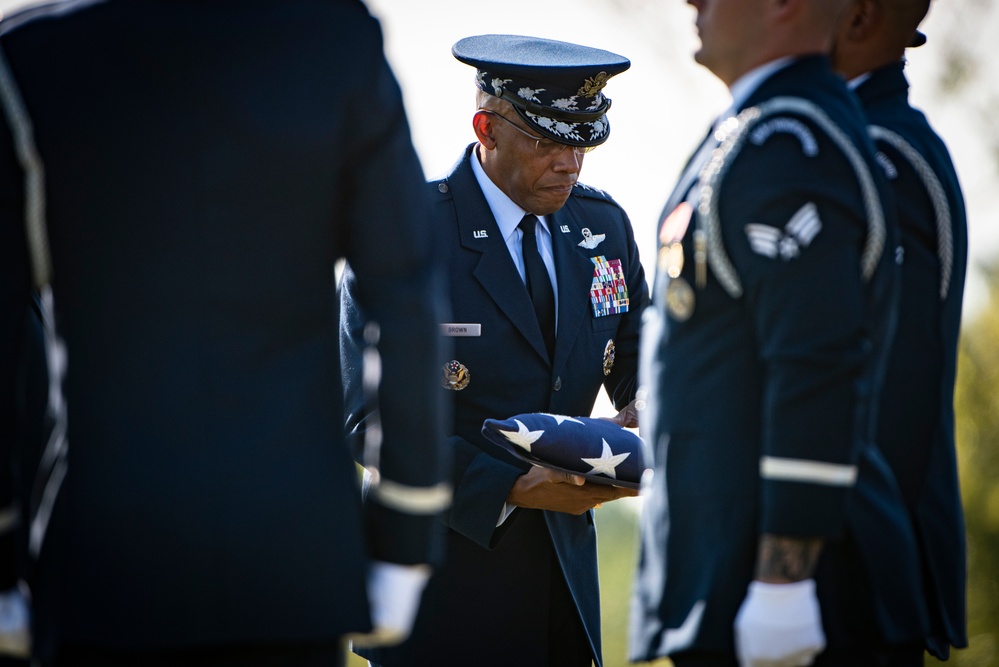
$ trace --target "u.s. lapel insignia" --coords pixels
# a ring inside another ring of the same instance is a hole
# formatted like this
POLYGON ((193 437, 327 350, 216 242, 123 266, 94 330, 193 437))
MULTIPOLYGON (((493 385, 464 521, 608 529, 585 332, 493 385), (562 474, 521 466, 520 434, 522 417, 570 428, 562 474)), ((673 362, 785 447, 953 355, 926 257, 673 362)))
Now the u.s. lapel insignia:
POLYGON ((467 387, 470 381, 470 372, 465 366, 456 360, 452 360, 444 365, 443 369, 442 386, 446 389, 456 391, 460 391, 467 387))
POLYGON ((605 234, 600 234, 594 235, 589 228, 584 228, 581 230, 583 237, 583 241, 579 242, 578 245, 586 249, 595 249, 605 238, 605 234))
POLYGON ((604 376, 608 376, 612 371, 614 365, 616 353, 615 352, 615 344, 613 339, 609 339, 606 345, 603 355, 602 367, 604 376))
POLYGON ((690 318, 694 310, 695 298, 693 289, 687 281, 681 277, 670 279, 666 286, 665 295, 666 308, 671 316, 678 321, 685 321, 690 318))

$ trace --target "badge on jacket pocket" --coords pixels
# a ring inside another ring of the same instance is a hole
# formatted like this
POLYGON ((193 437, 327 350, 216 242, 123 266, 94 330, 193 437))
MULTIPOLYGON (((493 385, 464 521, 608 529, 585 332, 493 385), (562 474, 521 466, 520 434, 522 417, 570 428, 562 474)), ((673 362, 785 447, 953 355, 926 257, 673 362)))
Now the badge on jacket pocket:
POLYGON ((603 355, 602 363, 603 375, 608 376, 612 371, 615 362, 616 352, 614 340, 611 339, 607 341, 603 355))
POLYGON ((470 373, 466 366, 456 360, 452 360, 443 366, 442 386, 446 389, 456 391, 460 391, 466 388, 470 381, 470 373))
POLYGON ((629 306, 629 298, 628 289, 620 259, 608 260, 604 255, 590 258, 595 267, 590 293, 595 318, 628 312, 629 306))

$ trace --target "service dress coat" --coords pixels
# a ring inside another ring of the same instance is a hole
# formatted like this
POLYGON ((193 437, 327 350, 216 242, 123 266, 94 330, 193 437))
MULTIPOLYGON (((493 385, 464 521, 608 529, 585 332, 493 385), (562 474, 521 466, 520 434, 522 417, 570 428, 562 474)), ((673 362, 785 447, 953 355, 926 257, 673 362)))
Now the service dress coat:
POLYGON ((26 171, 13 146, 31 138, 43 167, 56 329, 66 353, 48 368, 66 379, 49 387, 50 409, 65 417, 65 441, 43 458, 36 483, 56 508, 47 523, 33 502, 25 524, 43 531, 33 583, 37 658, 70 644, 124 651, 190 650, 233 645, 336 645, 347 631, 367 632, 371 625, 365 582, 369 562, 428 563, 440 555, 437 517, 373 500, 364 512, 355 464, 343 439, 334 267, 345 256, 359 275, 357 298, 381 325, 384 403, 399 406, 383 419, 382 478, 408 490, 434 489, 442 479, 436 384, 439 297, 433 286, 433 239, 426 235, 424 178, 409 136, 400 90, 384 58, 379 25, 356 0, 255 0, 251 2, 110 0, 56 3, 12 15, 0 23, 0 45, 23 102, 18 119, 30 118, 34 132, 0 117, 0 440, 6 458, 18 436, 17 376, 33 289, 24 211, 26 171))
MULTIPOLYGON (((440 238, 450 281, 452 359, 466 369, 468 382, 459 392, 438 387, 455 401, 451 431, 453 503, 445 518, 448 529, 445 564, 428 585, 412 637, 398 648, 366 654, 382 665, 548 665, 548 629, 553 578, 564 577, 572 597, 564 613, 579 613, 597 664, 602 664, 596 540, 592 511, 580 516, 519 508, 497 529, 507 493, 527 467, 516 459, 502 460, 481 450, 483 421, 531 411, 588 417, 601 386, 619 410, 632 400, 636 392, 639 318, 649 298, 631 225, 624 211, 604 192, 577 184, 563 208, 548 216, 557 275, 558 319, 554 358, 550 361, 527 290, 472 171, 473 144, 445 178, 428 184, 433 200, 433 221, 440 238), (602 295, 613 284, 627 293, 628 305, 619 312, 595 302, 594 289, 602 295), (583 247, 584 229, 603 238, 594 248, 583 247)), ((363 411, 355 389, 360 372, 348 359, 358 359, 356 343, 362 315, 352 303, 349 279, 342 292, 341 311, 350 430, 363 429, 363 411)))
POLYGON ((902 267, 901 295, 897 327, 882 394, 877 441, 895 475, 912 519, 919 546, 930 626, 925 645, 935 655, 946 660, 950 646, 966 647, 966 551, 963 513, 957 475, 953 400, 963 292, 967 262, 967 220, 962 192, 949 152, 922 112, 910 107, 902 61, 873 71, 856 89, 897 203, 902 267))
POLYGON ((642 342, 642 387, 648 389, 649 407, 642 415, 645 437, 654 449, 654 474, 642 518, 642 549, 633 600, 631 654, 635 661, 699 650, 734 657, 733 621, 753 576, 760 534, 824 538, 825 544, 815 577, 828 647, 851 650, 859 643, 917 641, 923 621, 913 537, 894 479, 873 443, 876 402, 895 313, 894 221, 858 104, 821 56, 794 59, 765 79, 729 120, 719 124, 688 169, 701 176, 682 180, 668 202, 660 230, 661 258, 642 342), (682 261, 667 248, 682 243, 682 261))

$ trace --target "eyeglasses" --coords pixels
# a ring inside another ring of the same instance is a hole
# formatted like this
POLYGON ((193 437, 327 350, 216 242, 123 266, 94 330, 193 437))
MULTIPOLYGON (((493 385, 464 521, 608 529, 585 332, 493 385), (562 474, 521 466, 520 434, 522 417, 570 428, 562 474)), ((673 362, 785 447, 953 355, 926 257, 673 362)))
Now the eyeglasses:
POLYGON ((591 152, 598 146, 572 146, 534 135, 526 131, 504 116, 496 112, 486 109, 479 108, 478 111, 484 112, 502 119, 512 126, 517 131, 535 142, 535 149, 540 153, 547 155, 553 155, 561 152, 567 148, 571 148, 575 154, 580 155, 586 154, 591 152))

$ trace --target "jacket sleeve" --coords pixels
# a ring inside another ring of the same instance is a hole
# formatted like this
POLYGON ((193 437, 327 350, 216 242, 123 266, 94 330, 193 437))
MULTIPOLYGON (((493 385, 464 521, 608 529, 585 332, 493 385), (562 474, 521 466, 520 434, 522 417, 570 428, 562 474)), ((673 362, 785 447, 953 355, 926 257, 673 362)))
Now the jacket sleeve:
MULTIPOLYGON (((350 293, 367 326, 369 343, 378 360, 371 365, 371 385, 378 407, 377 436, 367 442, 364 457, 375 474, 365 504, 369 519, 372 555, 377 559, 406 564, 435 561, 441 553, 437 515, 446 508, 451 493, 444 479, 446 469, 442 437, 443 407, 439 392, 434 390, 440 341, 437 326, 444 306, 441 273, 435 260, 433 231, 428 222, 422 171, 413 148, 399 88, 381 52, 381 37, 368 41, 371 53, 358 53, 357 64, 367 70, 356 79, 359 89, 348 96, 348 142, 341 176, 346 200, 341 203, 345 225, 337 231, 346 239, 346 256, 356 280, 350 293)), ((363 397, 354 385, 347 391, 348 412, 356 410, 363 397)), ((345 369, 357 371, 356 358, 346 355, 345 369)))
POLYGON ((610 374, 604 381, 604 386, 608 396, 616 409, 620 410, 635 398, 638 382, 639 335, 641 328, 642 313, 649 304, 649 291, 635 238, 634 230, 626 213, 619 208, 627 249, 627 260, 628 272, 626 279, 629 289, 629 310, 623 317, 615 339, 615 363, 610 374))
MULTIPOLYGON (((496 524, 501 515, 506 497, 516 478, 525 472, 523 464, 512 459, 502 460, 486 453, 460 436, 445 438, 444 444, 453 495, 453 503, 441 516, 445 525, 485 548, 492 548, 499 542, 506 526, 517 520, 514 514, 498 530, 496 524)), ((364 387, 365 329, 366 319, 354 297, 357 287, 357 278, 349 266, 344 269, 339 288, 341 369, 345 398, 346 430, 352 454, 358 463, 364 464, 365 450, 364 444, 372 429, 378 430, 376 397, 367 394, 364 387)), ((436 394, 447 393, 435 386, 432 390, 436 394)))
POLYGON ((18 398, 23 389, 18 382, 19 361, 24 351, 26 326, 30 312, 31 285, 23 209, 23 175, 13 149, 12 136, 4 117, 0 113, 0 518, 0 577, 0 591, 10 588, 17 580, 15 531, 21 523, 15 500, 15 468, 23 441, 23 415, 19 410, 18 398))
POLYGON ((839 538, 844 528, 847 497, 857 478, 856 456, 865 437, 876 384, 872 373, 880 353, 875 318, 894 316, 889 313, 871 313, 871 285, 862 273, 862 254, 870 234, 857 176, 840 149, 815 128, 811 130, 818 141, 817 155, 807 156, 793 134, 777 134, 761 146, 747 144, 731 167, 719 205, 725 245, 745 289, 743 300, 754 325, 756 351, 765 368, 761 406, 761 533, 839 538))

